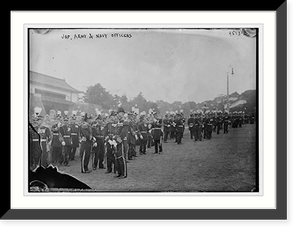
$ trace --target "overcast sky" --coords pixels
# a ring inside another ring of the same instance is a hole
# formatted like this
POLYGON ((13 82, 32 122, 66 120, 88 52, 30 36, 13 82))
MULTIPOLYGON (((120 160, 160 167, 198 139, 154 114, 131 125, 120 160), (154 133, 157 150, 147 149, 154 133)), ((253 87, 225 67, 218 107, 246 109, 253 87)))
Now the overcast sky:
POLYGON ((229 35, 232 30, 222 29, 214 30, 190 29, 71 29, 56 29, 44 34, 30 30, 30 70, 55 77, 64 79, 72 86, 81 91, 85 91, 87 87, 99 83, 112 94, 125 95, 130 99, 134 98, 141 91, 145 98, 152 101, 161 100, 170 102, 177 101, 190 101, 201 102, 212 99, 221 94, 226 94, 226 74, 234 68, 234 75, 230 77, 230 93, 236 91, 240 93, 256 87, 255 73, 256 65, 256 39, 241 35, 229 35), (87 36, 78 39, 78 34, 87 36), (97 38, 97 34, 105 37, 97 38), (129 37, 119 37, 124 34, 129 37))

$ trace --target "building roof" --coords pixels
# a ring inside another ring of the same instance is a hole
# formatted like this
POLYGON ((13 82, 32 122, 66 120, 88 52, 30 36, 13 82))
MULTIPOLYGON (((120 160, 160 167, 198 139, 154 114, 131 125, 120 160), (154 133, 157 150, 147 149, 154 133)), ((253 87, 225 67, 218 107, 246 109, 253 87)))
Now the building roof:
POLYGON ((229 95, 229 97, 239 97, 240 96, 235 90, 235 92, 229 95))
POLYGON ((67 90, 71 92, 80 93, 78 90, 70 86, 65 80, 42 74, 32 71, 30 71, 30 81, 44 85, 50 86, 56 88, 67 90))

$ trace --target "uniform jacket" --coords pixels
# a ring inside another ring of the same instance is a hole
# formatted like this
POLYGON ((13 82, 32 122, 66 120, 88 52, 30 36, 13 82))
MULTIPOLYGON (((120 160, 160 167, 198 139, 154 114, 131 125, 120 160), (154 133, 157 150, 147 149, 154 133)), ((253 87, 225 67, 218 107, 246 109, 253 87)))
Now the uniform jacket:
POLYGON ((76 124, 71 124, 71 132, 72 146, 75 147, 79 147, 79 143, 80 127, 76 124))
POLYGON ((50 134, 50 129, 47 127, 43 125, 41 126, 37 129, 37 131, 41 137, 41 142, 44 143, 42 142, 47 142, 47 144, 50 140, 51 132, 50 134))
POLYGON ((82 124, 80 128, 80 136, 84 142, 85 140, 88 141, 92 141, 92 130, 90 124, 89 124, 85 122, 85 123, 82 124))
POLYGON ((153 138, 153 140, 160 140, 161 138, 162 136, 163 138, 163 132, 161 128, 159 127, 154 127, 153 129, 152 127, 151 134, 153 138))
POLYGON ((71 131, 71 127, 72 126, 68 125, 65 124, 61 126, 60 131, 61 134, 66 145, 67 146, 71 146, 72 144, 71 131))
POLYGON ((110 122, 108 123, 107 123, 104 129, 104 135, 105 137, 110 136, 112 136, 116 134, 116 127, 110 122))
POLYGON ((174 131, 173 132, 177 131, 176 130, 176 120, 172 119, 170 119, 170 125, 171 123, 170 132, 174 131))
POLYGON ((163 120, 164 130, 165 132, 169 132, 170 130, 171 124, 169 119, 165 119, 163 120))
POLYGON ((143 139, 141 140, 148 140, 148 129, 143 122, 140 122, 138 125, 138 129, 140 133, 141 136, 142 134, 143 139))
POLYGON ((60 128, 54 125, 51 130, 52 132, 52 139, 51 146, 54 147, 61 147, 62 145, 61 143, 63 139, 60 132, 60 128))
MULTIPOLYGON (((30 126, 29 128, 29 142, 30 156, 37 158, 41 156, 42 152, 42 149, 39 143, 39 136, 30 126)), ((37 132, 37 129, 36 130, 37 132)))
POLYGON ((229 117, 228 116, 224 116, 223 119, 224 124, 228 124, 229 122, 229 117))
POLYGON ((104 132, 105 134, 104 129, 104 127, 99 124, 94 124, 92 127, 92 136, 98 138, 103 137, 104 139, 104 132))
POLYGON ((177 132, 182 133, 183 133, 184 129, 184 123, 182 118, 180 118, 176 120, 176 128, 177 132))
POLYGON ((136 136, 139 137, 138 127, 137 126, 134 122, 130 122, 129 125, 129 127, 127 139, 128 144, 132 144, 135 145, 136 143, 136 136))
POLYGON ((128 133, 130 129, 129 121, 125 120, 127 121, 123 121, 119 122, 118 126, 119 128, 119 134, 122 140, 127 140, 128 134, 128 133))

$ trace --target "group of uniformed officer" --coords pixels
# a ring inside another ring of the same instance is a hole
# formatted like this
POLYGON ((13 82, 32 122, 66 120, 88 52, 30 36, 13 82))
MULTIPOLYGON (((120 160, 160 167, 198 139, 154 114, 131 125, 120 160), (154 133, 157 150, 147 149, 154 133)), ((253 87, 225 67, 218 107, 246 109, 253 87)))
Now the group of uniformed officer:
POLYGON ((175 142, 178 144, 182 144, 182 139, 185 128, 185 119, 183 113, 176 113, 172 112, 166 114, 163 120, 164 130, 164 141, 165 143, 168 142, 168 139, 175 139, 175 142))
MULTIPOLYGON (((34 169, 39 165, 47 166, 51 163, 59 163, 60 165, 69 166, 69 161, 74 160, 77 149, 80 156, 82 173, 89 173, 93 170, 100 169, 106 169, 106 173, 117 173, 116 177, 121 178, 127 178, 127 163, 137 156, 137 146, 139 146, 139 155, 146 154, 146 150, 154 146, 155 150, 154 153, 163 153, 162 142, 168 142, 169 139, 175 139, 176 144, 182 144, 182 139, 185 128, 185 118, 182 112, 178 113, 168 113, 162 118, 158 117, 155 112, 151 114, 131 112, 126 112, 121 106, 115 111, 111 111, 105 116, 98 114, 95 118, 85 113, 80 120, 74 115, 71 118, 58 116, 53 124, 47 124, 44 118, 38 114, 32 118, 29 130, 30 169, 34 169), (47 153, 51 153, 50 162, 47 153), (89 169, 90 161, 92 169, 89 169)), ((239 113, 234 113, 230 115, 226 112, 207 112, 205 113, 197 111, 191 113, 187 121, 188 128, 190 132, 190 138, 200 142, 203 138, 212 139, 212 130, 219 134, 220 130, 224 128, 224 133, 228 133, 228 125, 230 124, 234 127, 241 126, 245 118, 239 113)), ((253 118, 249 118, 251 122, 253 118)))
MULTIPOLYGON (((196 141, 200 141, 204 138, 205 139, 211 139, 213 131, 219 134, 222 129, 224 134, 226 134, 229 132, 228 127, 230 124, 232 128, 242 127, 242 124, 244 124, 248 118, 242 111, 239 112, 235 111, 229 114, 227 111, 221 112, 223 111, 209 111, 209 110, 204 113, 203 111, 196 111, 191 113, 187 123, 190 133, 190 138, 196 141)), ((254 117, 252 113, 251 122, 254 122, 254 117)))
POLYGON ((94 118, 86 113, 80 120, 75 116, 62 118, 60 115, 50 124, 46 122, 44 117, 40 115, 35 115, 31 120, 31 127, 29 127, 29 153, 30 167, 33 171, 38 165, 48 166, 51 163, 59 163, 60 165, 69 166, 69 160, 75 160, 75 154, 78 147, 81 163, 81 173, 90 173, 89 164, 91 160, 93 170, 100 169, 105 169, 104 162, 106 158, 106 173, 116 172, 116 177, 123 178, 127 178, 127 163, 134 158, 137 157, 136 146, 140 146, 139 154, 146 154, 146 149, 154 145, 155 147, 155 153, 162 153, 162 137, 163 135, 161 127, 163 121, 153 115, 150 117, 142 113, 139 115, 133 112, 126 113, 122 107, 119 107, 117 111, 111 111, 108 115, 104 117, 100 114, 94 118))

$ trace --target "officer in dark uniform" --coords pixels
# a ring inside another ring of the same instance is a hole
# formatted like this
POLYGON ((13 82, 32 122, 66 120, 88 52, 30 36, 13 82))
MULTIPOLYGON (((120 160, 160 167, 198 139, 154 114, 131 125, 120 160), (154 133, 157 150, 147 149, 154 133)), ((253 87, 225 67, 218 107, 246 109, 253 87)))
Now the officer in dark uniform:
POLYGON ((224 134, 227 134, 228 132, 229 119, 228 112, 225 112, 225 114, 223 118, 224 128, 224 134))
POLYGON ((147 126, 146 120, 142 114, 140 117, 140 121, 138 125, 138 129, 140 133, 140 151, 139 149, 140 155, 143 154, 145 155, 146 153, 146 147, 148 139, 147 126))
POLYGON ((41 164, 45 167, 46 167, 49 165, 48 160, 48 155, 47 144, 50 142, 51 138, 51 133, 49 128, 43 123, 44 121, 44 117, 40 116, 39 115, 39 120, 38 120, 40 125, 39 126, 37 130, 41 138, 42 154, 41 160, 41 164))
POLYGON ((209 118, 207 120, 207 138, 210 139, 212 138, 212 134, 214 121, 213 116, 210 114, 209 118))
POLYGON ((219 134, 221 122, 221 112, 219 112, 217 113, 216 122, 216 130, 217 134, 219 134))
POLYGON ((92 146, 95 141, 95 140, 92 135, 92 131, 91 127, 92 117, 85 114, 85 115, 83 118, 83 122, 80 128, 81 147, 80 148, 81 168, 81 172, 84 173, 89 173, 93 170, 89 170, 88 167, 90 156, 92 146))
POLYGON ((78 124, 76 124, 76 116, 73 116, 71 119, 71 125, 70 123, 71 131, 71 139, 72 141, 70 155, 70 160, 75 160, 75 155, 76 151, 79 146, 79 134, 80 134, 79 130, 80 128, 78 124))
POLYGON ((232 128, 237 128, 238 123, 237 122, 236 111, 234 111, 231 118, 232 128))
POLYGON ((104 128, 104 133, 105 137, 106 147, 107 169, 106 174, 110 173, 112 172, 113 164, 114 166, 114 170, 116 173, 115 162, 115 150, 116 142, 114 136, 115 138, 116 130, 116 115, 115 111, 111 111, 110 115, 109 116, 108 122, 107 122, 105 127, 104 128))
POLYGON ((254 124, 255 118, 254 113, 251 113, 250 118, 250 124, 254 124))
POLYGON ((60 164, 62 164, 66 166, 70 166, 68 164, 71 152, 72 139, 71 136, 71 127, 69 123, 69 118, 67 117, 64 118, 64 123, 60 128, 60 132, 62 136, 63 139, 62 144, 63 148, 62 149, 62 159, 60 162, 60 164))
POLYGON ((52 159, 53 163, 55 163, 60 162, 62 155, 62 143, 63 139, 61 134, 60 132, 60 128, 58 123, 55 123, 52 127, 51 129, 52 133, 52 138, 51 142, 52 150, 52 159))
POLYGON ((194 123, 195 121, 194 125, 195 123, 194 131, 194 135, 195 141, 202 141, 202 128, 201 117, 201 113, 197 113, 196 115, 195 113, 195 118, 194 123))
POLYGON ((243 121, 242 111, 241 111, 239 112, 238 113, 238 126, 241 127, 242 127, 243 121))
POLYGON ((134 115, 131 111, 131 113, 128 113, 129 119, 129 128, 127 137, 128 149, 128 160, 132 160, 134 156, 135 158, 136 156, 136 152, 135 145, 136 147, 136 142, 138 139, 138 129, 136 124, 134 120, 134 115))
POLYGON ((154 126, 151 131, 151 135, 152 135, 154 141, 155 153, 160 153, 164 150, 162 148, 163 132, 161 128, 162 124, 162 119, 158 119, 154 124, 154 126))
POLYGON ((174 139, 175 137, 175 142, 177 142, 176 139, 176 126, 175 115, 173 114, 171 114, 170 123, 171 127, 170 128, 170 139, 174 139))
POLYGON ((206 139, 207 137, 207 122, 208 114, 204 114, 203 121, 203 128, 202 126, 203 132, 203 138, 206 139))
POLYGON ((101 115, 98 115, 92 127, 92 134, 93 136, 96 140, 96 145, 97 146, 93 147, 94 153, 93 163, 92 166, 94 170, 96 170, 98 166, 98 162, 99 164, 99 169, 105 169, 104 165, 103 165, 105 149, 104 146, 104 126, 102 120, 101 115))
POLYGON ((125 157, 125 156, 127 152, 127 143, 128 129, 129 123, 127 119, 125 121, 125 116, 124 118, 125 113, 124 109, 120 106, 117 111, 118 123, 117 121, 115 140, 117 144, 116 146, 115 161, 116 167, 118 174, 116 177, 121 178, 126 178, 127 176, 127 163, 125 157))
POLYGON ((193 136, 194 130, 194 123, 195 119, 194 117, 195 115, 191 113, 189 118, 188 119, 187 123, 189 128, 190 134, 190 138, 193 139, 193 138, 194 134, 193 136))
POLYGON ((164 140, 165 144, 167 141, 170 133, 170 129, 171 125, 170 120, 168 114, 166 114, 163 120, 163 126, 164 140))
POLYGON ((178 113, 175 120, 176 124, 176 140, 177 144, 182 144, 182 138, 184 130, 184 121, 181 115, 179 114, 178 113))
POLYGON ((29 125, 29 156, 30 166, 30 170, 34 170, 39 164, 41 160, 42 152, 43 154, 42 148, 40 142, 40 136, 38 132, 39 125, 40 126, 42 123, 43 117, 39 116, 34 116, 32 119, 30 124, 29 125))

